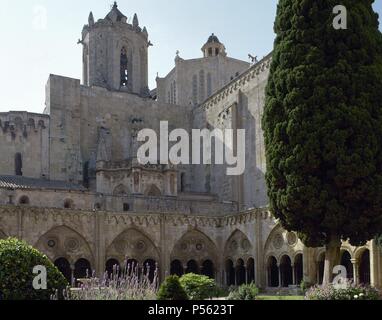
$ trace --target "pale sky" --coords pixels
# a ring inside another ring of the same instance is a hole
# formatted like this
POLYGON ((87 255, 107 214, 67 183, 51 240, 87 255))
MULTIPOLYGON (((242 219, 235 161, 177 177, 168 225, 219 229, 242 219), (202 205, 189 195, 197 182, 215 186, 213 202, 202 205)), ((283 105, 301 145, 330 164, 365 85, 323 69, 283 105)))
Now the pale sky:
MULTIPOLYGON (((45 87, 49 74, 54 74, 81 79, 82 47, 75 42, 80 38, 83 25, 87 23, 89 12, 92 11, 96 20, 103 18, 109 12, 113 0, 0 0, 0 35, 1 39, 0 62, 0 112, 19 110, 41 113, 44 109, 45 95, 45 87)), ((137 12, 141 27, 147 26, 149 38, 154 45, 149 52, 149 85, 152 90, 155 86, 155 79, 157 72, 163 77, 174 67, 175 54, 178 49, 182 58, 188 59, 201 57, 202 53, 200 49, 211 33, 215 33, 225 45, 229 56, 248 61, 248 53, 262 57, 272 50, 274 38, 273 27, 278 0, 119 0, 118 4, 121 11, 130 18, 137 12)), ((377 0, 375 10, 382 16, 382 0, 377 0)))

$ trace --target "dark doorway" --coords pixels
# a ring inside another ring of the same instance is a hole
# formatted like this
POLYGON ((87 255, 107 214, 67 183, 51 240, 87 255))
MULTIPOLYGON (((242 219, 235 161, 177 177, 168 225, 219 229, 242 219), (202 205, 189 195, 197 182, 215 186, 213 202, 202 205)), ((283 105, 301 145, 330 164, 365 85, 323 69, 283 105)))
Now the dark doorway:
POLYGON ((237 262, 236 271, 236 275, 237 285, 240 286, 246 282, 246 271, 244 263, 245 262, 241 259, 240 258, 237 262))
POLYGON ((365 250, 362 255, 360 261, 359 273, 359 277, 360 283, 366 285, 370 285, 371 281, 370 272, 370 252, 369 250, 365 250))
POLYGON ((270 257, 268 261, 268 286, 271 287, 279 287, 279 269, 277 263, 277 261, 275 257, 270 257))
POLYGON ((291 259, 288 257, 290 256, 283 256, 281 260, 280 268, 281 278, 281 283, 282 287, 288 287, 293 284, 293 272, 291 264, 291 259))
POLYGON ((178 275, 176 276, 181 277, 184 273, 183 267, 182 263, 178 260, 174 260, 173 262, 172 260, 170 274, 173 275, 178 275))
POLYGON ((324 274, 325 260, 325 253, 322 253, 319 257, 317 264, 318 272, 318 277, 317 281, 319 285, 322 285, 323 283, 324 274))
POLYGON ((208 260, 207 260, 203 262, 201 270, 201 274, 207 276, 212 279, 214 279, 215 278, 214 273, 214 265, 212 261, 208 260))
POLYGON ((72 282, 72 273, 69 261, 67 259, 63 258, 59 258, 53 263, 64 276, 70 285, 72 282))
POLYGON ((294 262, 295 272, 295 277, 296 285, 300 285, 303 280, 303 256, 302 254, 298 254, 295 258, 295 264, 294 262))
POLYGON ((74 277, 76 281, 76 285, 78 285, 78 280, 80 279, 84 279, 92 276, 92 274, 91 265, 89 261, 85 259, 80 259, 75 263, 74 276, 74 277))
POLYGON ((342 254, 341 261, 341 265, 345 267, 347 272, 347 279, 351 280, 354 278, 353 271, 353 265, 351 261, 351 256, 349 252, 348 251, 344 251, 342 254))
POLYGON ((255 282, 255 262, 253 258, 250 258, 247 262, 247 282, 250 283, 255 282))
POLYGON ((227 260, 226 265, 226 276, 227 286, 233 286, 236 284, 235 277, 235 273, 234 264, 232 260, 227 260))
POLYGON ((194 260, 190 260, 187 264, 186 275, 187 273, 191 273, 198 274, 199 272, 199 270, 197 262, 194 260))

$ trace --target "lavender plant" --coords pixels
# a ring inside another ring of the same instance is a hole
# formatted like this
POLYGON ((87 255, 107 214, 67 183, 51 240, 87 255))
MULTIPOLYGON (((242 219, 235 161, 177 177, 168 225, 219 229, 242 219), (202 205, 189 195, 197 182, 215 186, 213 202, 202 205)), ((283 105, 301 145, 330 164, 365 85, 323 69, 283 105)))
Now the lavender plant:
MULTIPOLYGON (((125 268, 121 269, 118 266, 114 266, 112 274, 105 272, 101 278, 97 278, 94 271, 91 277, 88 276, 84 279, 80 280, 81 284, 79 287, 75 288, 74 287, 64 290, 64 299, 67 300, 156 300, 156 296, 159 284, 158 267, 156 266, 153 273, 148 264, 145 269, 136 263, 127 263, 126 259, 125 268), (149 277, 151 273, 154 277, 149 277)), ((57 299, 58 295, 57 293, 52 299, 57 299)))
POLYGON ((348 281, 345 288, 337 288, 332 284, 324 286, 315 286, 309 289, 306 294, 305 299, 308 300, 381 300, 381 293, 377 289, 370 286, 360 285, 356 285, 352 282, 348 281))

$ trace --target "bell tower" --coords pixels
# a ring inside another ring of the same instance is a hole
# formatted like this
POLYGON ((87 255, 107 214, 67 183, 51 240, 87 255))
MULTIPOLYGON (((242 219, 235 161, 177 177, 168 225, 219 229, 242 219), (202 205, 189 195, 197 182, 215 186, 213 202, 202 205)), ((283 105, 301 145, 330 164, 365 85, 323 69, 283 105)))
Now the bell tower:
POLYGON ((89 15, 88 24, 84 26, 82 33, 82 40, 78 40, 83 46, 83 84, 89 86, 96 86, 103 87, 112 91, 120 91, 132 93, 144 96, 149 95, 148 82, 148 49, 149 45, 147 29, 140 27, 136 13, 133 18, 132 24, 128 24, 128 18, 119 10, 116 1, 111 9, 104 19, 95 20, 92 11, 89 15))

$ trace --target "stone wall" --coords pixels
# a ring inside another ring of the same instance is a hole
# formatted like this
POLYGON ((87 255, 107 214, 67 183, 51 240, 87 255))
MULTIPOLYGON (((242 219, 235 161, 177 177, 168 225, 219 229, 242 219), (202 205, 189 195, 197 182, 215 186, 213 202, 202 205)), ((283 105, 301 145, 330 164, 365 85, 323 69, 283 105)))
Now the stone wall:
POLYGON ((15 157, 18 152, 21 157, 22 166, 21 170, 24 175, 37 178, 45 177, 49 177, 49 130, 50 122, 49 116, 25 112, 11 112, 7 113, 0 113, 0 174, 5 175, 15 175, 15 157))

